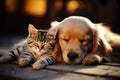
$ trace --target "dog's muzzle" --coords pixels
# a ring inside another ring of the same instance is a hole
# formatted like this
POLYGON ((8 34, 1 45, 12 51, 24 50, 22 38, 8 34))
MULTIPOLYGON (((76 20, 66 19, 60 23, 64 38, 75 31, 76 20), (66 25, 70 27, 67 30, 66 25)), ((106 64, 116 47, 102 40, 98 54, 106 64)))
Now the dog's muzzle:
POLYGON ((67 55, 67 56, 70 61, 74 61, 78 56, 78 54, 74 52, 69 52, 67 55))

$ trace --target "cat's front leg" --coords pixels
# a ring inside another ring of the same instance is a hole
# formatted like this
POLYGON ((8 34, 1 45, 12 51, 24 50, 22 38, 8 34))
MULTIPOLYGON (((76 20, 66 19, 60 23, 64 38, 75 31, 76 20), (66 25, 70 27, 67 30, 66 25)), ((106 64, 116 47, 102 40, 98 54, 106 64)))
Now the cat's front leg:
POLYGON ((48 55, 44 56, 43 56, 38 59, 32 66, 34 70, 39 70, 44 68, 49 65, 55 64, 55 59, 51 56, 46 56, 48 55))
POLYGON ((30 53, 32 52, 26 51, 24 51, 22 55, 20 57, 18 61, 18 65, 21 67, 25 67, 29 65, 34 61, 34 56, 30 53))
POLYGON ((8 63, 12 61, 13 60, 12 56, 8 55, 3 55, 5 56, 0 57, 0 63, 8 63))
POLYGON ((0 63, 8 63, 12 61, 17 59, 18 56, 16 52, 15 51, 14 49, 13 51, 11 51, 8 53, 6 53, 0 57, 0 63))
POLYGON ((24 50, 25 49, 24 46, 25 48, 24 44, 22 45, 14 46, 14 48, 10 48, 12 49, 7 53, 6 53, 0 57, 0 63, 8 63, 14 60, 17 60, 18 58, 24 50))

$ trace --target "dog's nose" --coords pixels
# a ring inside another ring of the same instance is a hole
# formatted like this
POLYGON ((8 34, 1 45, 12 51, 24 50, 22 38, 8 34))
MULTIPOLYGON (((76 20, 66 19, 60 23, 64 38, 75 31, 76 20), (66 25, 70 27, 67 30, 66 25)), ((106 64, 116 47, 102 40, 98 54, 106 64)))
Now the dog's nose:
POLYGON ((78 56, 78 54, 74 52, 69 52, 68 55, 67 55, 70 61, 74 61, 78 56))

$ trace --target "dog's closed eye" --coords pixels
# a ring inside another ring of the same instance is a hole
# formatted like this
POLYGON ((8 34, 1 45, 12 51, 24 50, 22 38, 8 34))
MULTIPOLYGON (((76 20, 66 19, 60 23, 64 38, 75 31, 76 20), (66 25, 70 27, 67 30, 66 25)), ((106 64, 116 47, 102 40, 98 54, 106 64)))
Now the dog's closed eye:
POLYGON ((86 45, 88 42, 88 40, 86 40, 82 39, 84 40, 79 40, 82 45, 86 45))
POLYGON ((69 37, 66 37, 62 35, 61 34, 60 39, 63 40, 65 42, 69 42, 69 37))
POLYGON ((90 37, 89 36, 85 36, 84 38, 79 40, 82 45, 84 45, 88 44, 88 43, 90 39, 90 37))
POLYGON ((68 40, 70 39, 64 38, 62 39, 66 42, 70 41, 68 40))

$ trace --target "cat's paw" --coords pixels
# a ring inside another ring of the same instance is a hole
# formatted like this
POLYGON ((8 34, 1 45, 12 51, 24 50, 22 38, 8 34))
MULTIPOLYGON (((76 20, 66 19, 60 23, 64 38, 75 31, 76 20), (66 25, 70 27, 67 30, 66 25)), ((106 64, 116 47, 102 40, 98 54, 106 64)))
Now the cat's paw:
POLYGON ((29 65, 29 63, 28 59, 24 58, 22 58, 18 60, 18 65, 21 67, 25 67, 29 65))
POLYGON ((34 70, 39 70, 44 68, 45 66, 45 65, 38 62, 35 62, 32 66, 34 70))
POLYGON ((102 62, 102 58, 98 55, 97 55, 94 53, 88 55, 83 59, 82 64, 85 65, 93 65, 98 64, 102 62))
POLYGON ((4 56, 0 57, 0 63, 8 63, 12 60, 11 56, 4 56))

